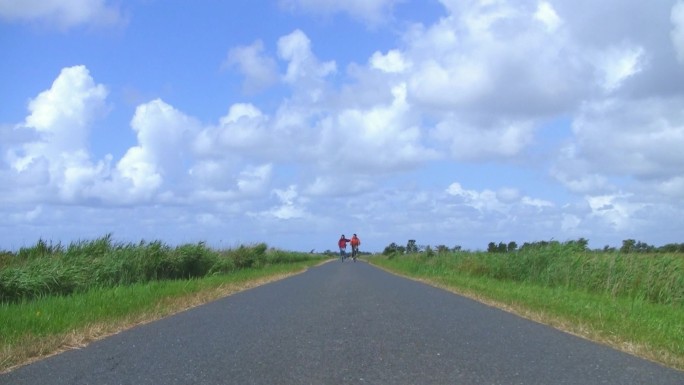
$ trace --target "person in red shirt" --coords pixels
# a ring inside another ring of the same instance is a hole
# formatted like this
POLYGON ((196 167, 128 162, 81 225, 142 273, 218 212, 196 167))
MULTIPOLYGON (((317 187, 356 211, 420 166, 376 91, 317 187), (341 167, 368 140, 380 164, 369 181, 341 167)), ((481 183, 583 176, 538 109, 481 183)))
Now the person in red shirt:
POLYGON ((342 263, 346 257, 346 252, 347 242, 350 242, 351 240, 345 238, 344 234, 342 234, 340 240, 339 238, 338 244, 340 251, 340 256, 342 263))

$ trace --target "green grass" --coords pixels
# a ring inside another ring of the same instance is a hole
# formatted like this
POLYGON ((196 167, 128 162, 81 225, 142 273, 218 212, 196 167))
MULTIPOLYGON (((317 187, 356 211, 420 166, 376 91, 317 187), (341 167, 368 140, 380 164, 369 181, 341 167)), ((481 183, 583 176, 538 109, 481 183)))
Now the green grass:
POLYGON ((40 240, 33 246, 20 249, 16 254, 3 254, 0 260, 0 303, 16 302, 48 296, 68 295, 103 287, 111 287, 164 280, 188 279, 235 272, 241 269, 309 260, 314 256, 308 254, 289 252, 269 248, 263 243, 226 250, 212 250, 203 243, 189 244, 172 247, 158 241, 133 244, 115 243, 108 235, 99 239, 73 243, 66 247, 40 240))
POLYGON ((561 329, 679 369, 684 371, 684 307, 682 303, 682 257, 677 255, 658 255, 638 256, 579 252, 567 250, 557 250, 533 251, 533 255, 480 253, 463 252, 429 256, 422 254, 370 258, 371 263, 401 274, 428 282, 561 329))
POLYGON ((305 261, 283 264, 273 264, 260 268, 243 269, 227 274, 184 280, 166 280, 111 287, 101 287, 69 295, 50 296, 13 303, 0 303, 0 372, 12 367, 72 346, 78 346, 139 323, 148 322, 258 284, 299 272, 309 266, 322 262, 319 258, 311 258, 305 261))

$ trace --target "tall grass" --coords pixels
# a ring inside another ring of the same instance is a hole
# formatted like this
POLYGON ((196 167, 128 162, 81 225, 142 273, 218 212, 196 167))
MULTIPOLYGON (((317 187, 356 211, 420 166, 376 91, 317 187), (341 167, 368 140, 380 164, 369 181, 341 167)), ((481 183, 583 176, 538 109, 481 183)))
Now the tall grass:
POLYGON ((684 306, 684 255, 677 253, 660 253, 656 254, 585 251, 572 244, 553 243, 544 246, 507 253, 467 252, 420 254, 408 255, 400 258, 416 261, 415 269, 442 270, 501 280, 529 283, 551 288, 562 287, 609 295, 613 297, 623 297, 676 306, 684 306))
POLYGON ((74 242, 65 247, 61 243, 54 244, 41 239, 34 246, 22 248, 16 254, 3 252, 0 259, 0 303, 14 303, 47 296, 66 295, 87 291, 96 288, 110 287, 163 280, 189 279, 228 273, 244 268, 263 267, 269 264, 299 262, 312 258, 307 254, 269 249, 264 243, 227 250, 212 250, 202 242, 171 247, 159 241, 134 243, 115 243, 110 234, 95 240, 74 242))

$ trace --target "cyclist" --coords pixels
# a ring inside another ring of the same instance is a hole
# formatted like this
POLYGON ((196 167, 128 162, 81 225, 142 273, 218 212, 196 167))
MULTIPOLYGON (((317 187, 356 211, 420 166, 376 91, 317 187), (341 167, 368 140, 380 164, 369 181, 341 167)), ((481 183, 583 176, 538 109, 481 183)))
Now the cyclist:
POLYGON ((361 242, 360 240, 355 233, 353 236, 350 241, 352 249, 352 257, 354 262, 355 262, 358 255, 359 249, 361 242))
POLYGON ((347 242, 349 242, 352 240, 345 238, 344 234, 342 234, 340 240, 339 238, 338 244, 340 251, 340 260, 343 262, 346 257, 346 252, 347 242))

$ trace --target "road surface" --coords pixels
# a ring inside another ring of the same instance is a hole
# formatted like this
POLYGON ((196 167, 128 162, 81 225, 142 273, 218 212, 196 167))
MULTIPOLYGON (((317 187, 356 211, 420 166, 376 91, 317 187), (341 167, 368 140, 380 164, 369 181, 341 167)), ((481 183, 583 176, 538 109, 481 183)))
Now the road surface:
POLYGON ((421 384, 621 384, 684 384, 684 373, 622 353, 433 287, 393 275, 362 262, 336 261, 313 268, 302 274, 246 291, 110 337, 78 350, 68 351, 0 376, 0 384, 136 384, 421 384))

